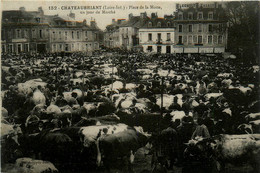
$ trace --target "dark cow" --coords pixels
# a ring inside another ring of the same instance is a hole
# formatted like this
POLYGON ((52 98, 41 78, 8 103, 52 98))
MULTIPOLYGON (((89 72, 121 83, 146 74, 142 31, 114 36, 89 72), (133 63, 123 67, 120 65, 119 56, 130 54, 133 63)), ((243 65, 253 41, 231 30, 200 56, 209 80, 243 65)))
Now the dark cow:
POLYGON ((69 166, 69 163, 71 155, 72 143, 73 145, 72 140, 69 136, 62 132, 57 129, 56 131, 54 130, 48 131, 50 130, 45 130, 39 133, 33 134, 26 136, 23 137, 22 144, 21 149, 22 147, 25 156, 30 156, 31 153, 35 153, 37 158, 50 161, 55 164, 58 168, 64 169, 64 166, 69 166))
POLYGON ((102 159, 107 171, 110 172, 110 168, 113 167, 113 164, 118 163, 117 160, 118 158, 122 158, 124 168, 123 169, 128 172, 132 172, 131 163, 133 163, 134 158, 134 154, 138 149, 142 147, 147 143, 148 139, 148 135, 145 134, 134 129, 129 129, 124 131, 123 131, 116 134, 106 135, 100 137, 97 141, 97 149, 98 151, 97 164, 100 165, 102 159))

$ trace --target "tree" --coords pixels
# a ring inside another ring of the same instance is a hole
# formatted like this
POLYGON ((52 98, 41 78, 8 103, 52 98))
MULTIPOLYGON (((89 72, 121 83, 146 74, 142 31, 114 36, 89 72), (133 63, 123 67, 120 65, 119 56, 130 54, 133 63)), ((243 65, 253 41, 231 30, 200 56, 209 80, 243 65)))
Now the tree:
POLYGON ((228 29, 228 48, 232 53, 236 53, 244 62, 254 62, 258 61, 259 51, 259 2, 255 1, 233 1, 227 3, 225 10, 225 15, 228 21, 229 28, 228 29))

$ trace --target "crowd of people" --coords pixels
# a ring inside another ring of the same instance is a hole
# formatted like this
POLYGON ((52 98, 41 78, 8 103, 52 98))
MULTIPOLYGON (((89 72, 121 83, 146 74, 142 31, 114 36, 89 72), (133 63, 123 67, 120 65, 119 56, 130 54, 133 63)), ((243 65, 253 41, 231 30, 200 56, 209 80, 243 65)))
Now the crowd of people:
MULTIPOLYGON (((19 125, 23 133, 28 134, 39 133, 46 129, 73 127, 84 118, 99 117, 114 113, 123 121, 123 117, 127 116, 135 118, 149 115, 151 119, 144 122, 134 122, 144 127, 144 130, 152 134, 167 128, 173 128, 178 134, 181 145, 180 149, 183 153, 185 148, 184 144, 191 140, 199 137, 206 138, 221 134, 236 134, 259 133, 259 125, 247 116, 259 112, 259 66, 252 64, 245 64, 235 59, 225 59, 220 55, 194 54, 190 55, 180 54, 147 54, 122 51, 118 52, 95 52, 92 56, 87 56, 81 53, 76 53, 67 55, 63 54, 6 55, 2 55, 2 124, 19 125), (87 103, 94 103, 96 109, 92 109, 87 103), (131 98, 126 94, 132 94, 131 98), (67 97, 65 93, 70 93, 67 97), (156 121, 155 126, 152 121, 156 121), (160 120, 155 117, 159 116, 160 120)), ((136 125, 125 120, 124 124, 136 125)))

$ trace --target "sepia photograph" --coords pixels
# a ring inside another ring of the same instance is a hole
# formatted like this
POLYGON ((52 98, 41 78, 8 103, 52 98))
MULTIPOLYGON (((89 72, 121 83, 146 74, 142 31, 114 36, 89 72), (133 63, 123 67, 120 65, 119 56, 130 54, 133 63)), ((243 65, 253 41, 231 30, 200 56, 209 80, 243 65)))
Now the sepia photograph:
POLYGON ((190 1, 106 0, 102 1, 70 0, 63 1, 59 0, 1 0, 1 30, 1 126, 0 137, 1 161, 0 172, 5 173, 260 173, 260 114, 259 51, 260 1, 190 1))

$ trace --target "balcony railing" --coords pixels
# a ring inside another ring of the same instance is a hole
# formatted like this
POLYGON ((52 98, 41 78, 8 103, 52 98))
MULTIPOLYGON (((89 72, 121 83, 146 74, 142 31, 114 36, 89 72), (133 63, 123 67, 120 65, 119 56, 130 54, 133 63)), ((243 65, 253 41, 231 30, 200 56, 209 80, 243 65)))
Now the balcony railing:
POLYGON ((162 44, 162 39, 160 39, 158 40, 157 38, 156 43, 157 44, 162 44))

